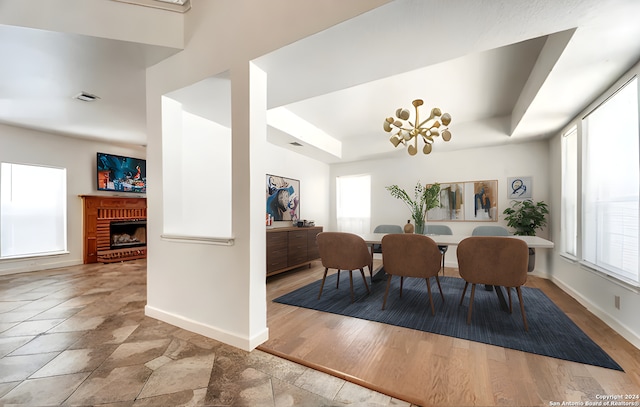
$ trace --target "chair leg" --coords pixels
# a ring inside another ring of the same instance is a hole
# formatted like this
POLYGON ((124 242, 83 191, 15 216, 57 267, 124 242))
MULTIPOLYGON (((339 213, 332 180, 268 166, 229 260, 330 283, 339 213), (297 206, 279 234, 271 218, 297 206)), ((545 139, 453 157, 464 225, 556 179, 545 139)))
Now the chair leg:
POLYGON ((383 302, 382 309, 383 311, 385 308, 387 299, 390 287, 391 280, 392 276, 391 274, 388 274, 387 284, 383 302))
POLYGON ((402 276, 401 275, 400 288, 400 298, 402 298, 403 286, 404 277, 402 276))
POLYGON ((432 315, 435 315, 435 310, 432 296, 430 280, 429 278, 425 278, 427 286, 429 299, 432 315))
POLYGON ((465 284, 460 301, 459 305, 462 305, 466 292, 467 288, 469 284, 468 282, 465 282, 465 284))
POLYGON ((355 301, 354 300, 354 298, 353 281, 352 270, 349 270, 350 288, 351 298, 351 302, 355 301))
POLYGON ((339 288, 340 274, 340 269, 337 269, 337 273, 336 288, 337 289, 339 288))
POLYGON ((475 292, 476 286, 476 284, 472 284, 472 286, 470 298, 469 308, 467 320, 467 325, 470 325, 471 321, 472 309, 475 292))
POLYGON ((443 304, 445 301, 443 293, 439 279, 438 275, 435 276, 438 287, 441 295, 442 300, 443 304))
POLYGON ((526 331, 528 331, 528 324, 526 319, 526 315, 524 307, 522 294, 521 289, 519 286, 516 289, 518 296, 520 304, 521 311, 523 319, 525 330, 526 331))
POLYGON ((328 270, 328 268, 325 268, 325 269, 321 285, 318 297, 318 299, 320 299, 323 289, 323 288, 326 278, 328 270))
POLYGON ((363 268, 360 268, 360 271, 367 291, 367 293, 370 293, 370 290, 366 280, 365 274, 363 268))
POLYGON ((512 314, 512 300, 510 287, 505 287, 506 290, 508 295, 509 311, 510 314, 512 314))
POLYGON ((445 273, 445 254, 447 253, 442 253, 442 274, 444 277, 445 273))

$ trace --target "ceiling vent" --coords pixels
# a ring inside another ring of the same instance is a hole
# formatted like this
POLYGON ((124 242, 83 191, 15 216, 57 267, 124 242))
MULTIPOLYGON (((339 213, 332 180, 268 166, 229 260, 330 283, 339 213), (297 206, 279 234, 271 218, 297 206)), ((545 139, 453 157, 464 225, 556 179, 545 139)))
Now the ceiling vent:
POLYGON ((299 147, 303 146, 303 145, 297 142, 292 142, 289 144, 297 147, 299 147))
POLYGON ((77 94, 72 98, 87 102, 91 102, 101 98, 95 95, 86 92, 82 92, 77 94))

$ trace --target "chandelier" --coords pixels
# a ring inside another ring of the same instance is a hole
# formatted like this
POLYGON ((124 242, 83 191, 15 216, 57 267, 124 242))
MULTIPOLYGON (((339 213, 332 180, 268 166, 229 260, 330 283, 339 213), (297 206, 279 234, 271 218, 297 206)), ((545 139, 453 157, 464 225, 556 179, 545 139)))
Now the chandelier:
POLYGON ((395 113, 397 119, 390 117, 385 119, 383 126, 386 132, 396 132, 390 137, 390 141, 396 148, 401 142, 404 146, 413 139, 414 143, 408 145, 408 153, 413 156, 418 152, 418 139, 420 135, 425 144, 423 148, 423 154, 429 154, 432 150, 432 145, 435 137, 442 136, 443 141, 448 142, 451 138, 451 134, 447 127, 451 121, 451 116, 447 113, 442 114, 440 108, 433 108, 429 117, 420 123, 418 107, 425 103, 420 99, 416 99, 411 103, 415 108, 415 124, 409 121, 410 113, 408 109, 398 108, 395 113))

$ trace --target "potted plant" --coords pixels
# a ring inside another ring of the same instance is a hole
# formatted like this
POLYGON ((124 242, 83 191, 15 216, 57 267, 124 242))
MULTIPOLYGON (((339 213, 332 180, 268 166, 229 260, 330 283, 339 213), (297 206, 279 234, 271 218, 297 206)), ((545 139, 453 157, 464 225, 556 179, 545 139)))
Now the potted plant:
MULTIPOLYGON (((547 225, 546 215, 550 212, 548 212, 547 204, 543 201, 535 202, 531 200, 524 200, 522 201, 512 201, 511 206, 503 211, 508 226, 515 229, 514 235, 529 236, 535 236, 537 230, 547 225)), ((535 249, 529 247, 529 264, 528 271, 532 272, 535 266, 535 249)))
POLYGON ((439 205, 440 183, 435 183, 429 186, 423 186, 419 181, 414 188, 414 198, 412 199, 406 191, 396 185, 388 186, 386 188, 391 194, 394 197, 402 200, 409 208, 415 224, 415 234, 423 234, 427 211, 436 207, 439 205))

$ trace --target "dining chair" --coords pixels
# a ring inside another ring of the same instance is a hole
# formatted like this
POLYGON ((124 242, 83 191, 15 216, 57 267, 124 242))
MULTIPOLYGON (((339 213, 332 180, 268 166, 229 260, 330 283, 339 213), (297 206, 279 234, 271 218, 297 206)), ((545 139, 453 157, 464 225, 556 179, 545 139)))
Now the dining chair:
MULTIPOLYGON (((382 224, 376 226, 373 231, 373 233, 404 233, 403 228, 399 225, 386 224, 382 224)), ((373 244, 372 247, 372 253, 382 253, 381 244, 373 244)))
POLYGON ((472 310, 476 284, 483 284, 506 288, 508 295, 508 311, 512 314, 511 288, 515 288, 518 295, 525 331, 528 331, 528 327, 521 289, 527 280, 528 246, 523 240, 499 236, 474 236, 463 239, 458 245, 457 250, 458 265, 460 277, 466 281, 460 301, 460 306, 464 299, 468 285, 472 283, 467 320, 467 324, 471 323, 472 310))
MULTIPOLYGON (((429 234, 438 235, 453 235, 452 231, 450 227, 446 225, 436 224, 430 224, 432 225, 427 224, 425 227, 424 234, 429 235, 429 234)), ((445 254, 448 249, 448 245, 437 245, 442 255, 442 272, 444 277, 445 263, 445 254)))
POLYGON ((409 277, 424 278, 426 282, 428 294, 432 315, 436 315, 432 296, 430 278, 435 277, 443 302, 444 298, 438 275, 440 268, 440 261, 441 255, 437 245, 432 239, 425 235, 407 234, 392 234, 383 236, 382 240, 383 260, 383 266, 385 271, 388 276, 386 289, 383 302, 382 309, 385 309, 391 282, 393 276, 400 276, 400 298, 402 295, 404 277, 409 277))
POLYGON ((474 228, 472 232, 472 236, 509 236, 511 235, 507 229, 501 226, 488 226, 478 226, 474 228))
POLYGON ((368 267, 372 278, 372 259, 367 245, 363 238, 355 234, 343 232, 321 232, 316 237, 317 243, 322 264, 325 268, 318 299, 321 297, 324 285, 329 268, 337 269, 337 274, 336 289, 339 288, 340 270, 349 270, 351 301, 352 303, 354 300, 353 279, 352 270, 360 270, 367 292, 370 293, 364 272, 364 267, 368 267))

